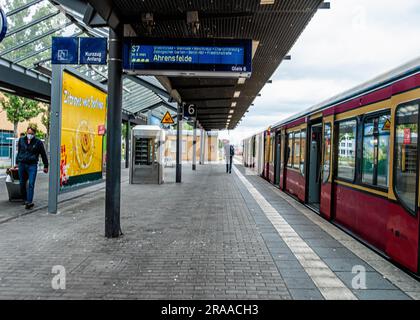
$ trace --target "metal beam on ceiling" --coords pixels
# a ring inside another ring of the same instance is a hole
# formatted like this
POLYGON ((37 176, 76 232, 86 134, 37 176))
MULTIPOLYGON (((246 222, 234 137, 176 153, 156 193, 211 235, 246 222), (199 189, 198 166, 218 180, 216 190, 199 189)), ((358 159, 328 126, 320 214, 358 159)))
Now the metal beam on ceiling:
POLYGON ((106 37, 108 36, 106 32, 99 29, 98 28, 94 29, 89 28, 77 19, 71 14, 66 10, 69 9, 77 14, 81 17, 83 17, 87 9, 87 5, 85 1, 77 0, 48 0, 53 4, 65 15, 67 19, 68 19, 87 34, 94 37, 100 36, 101 37, 106 37))
MULTIPOLYGON (((37 51, 31 52, 31 53, 27 55, 16 59, 12 61, 13 64, 17 64, 35 56, 50 49, 51 49, 52 46, 47 46, 37 51)), ((73 35, 74 36, 78 36, 82 34, 84 32, 79 32, 73 35)))
POLYGON ((136 76, 130 75, 125 75, 125 79, 126 78, 142 86, 147 88, 160 95, 163 96, 168 99, 171 97, 169 93, 165 90, 147 81, 136 76))
POLYGON ((0 52, 0 56, 3 56, 9 53, 19 49, 27 45, 35 42, 58 31, 67 27, 71 25, 73 23, 71 22, 67 22, 67 23, 63 25, 52 29, 33 38, 29 40, 10 48, 0 52))
POLYGON ((56 11, 51 13, 47 15, 43 16, 28 23, 14 29, 7 32, 6 37, 6 38, 11 36, 24 30, 26 30, 31 27, 39 23, 49 19, 58 15, 61 12, 58 10, 56 11))
POLYGON ((235 85, 217 84, 213 85, 206 85, 202 86, 196 85, 176 85, 177 89, 182 90, 194 90, 198 89, 202 90, 213 89, 231 89, 235 88, 235 85))
POLYGON ((16 68, 18 67, 13 68, 11 64, 9 65, 5 65, 4 62, 0 64, 0 74, 2 75, 0 79, 0 88, 12 90, 19 94, 29 98, 45 102, 50 101, 51 86, 47 78, 43 76, 43 80, 40 80, 40 75, 34 71, 30 71, 23 67, 16 68))
POLYGON ((29 2, 6 13, 6 16, 9 17, 10 17, 16 14, 25 10, 34 5, 43 1, 45 0, 32 0, 34 1, 29 1, 29 2))
POLYGON ((120 25, 121 21, 119 15, 115 9, 115 7, 112 2, 113 1, 107 0, 87 0, 87 1, 96 12, 103 18, 107 25, 113 29, 115 29, 120 25))

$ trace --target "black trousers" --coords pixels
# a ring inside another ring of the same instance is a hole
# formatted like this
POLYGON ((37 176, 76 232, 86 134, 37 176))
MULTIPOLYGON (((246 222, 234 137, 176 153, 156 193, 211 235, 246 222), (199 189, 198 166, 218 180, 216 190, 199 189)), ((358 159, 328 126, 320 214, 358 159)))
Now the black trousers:
POLYGON ((226 173, 231 173, 232 166, 232 162, 233 156, 230 156, 229 161, 229 163, 226 163, 226 173))

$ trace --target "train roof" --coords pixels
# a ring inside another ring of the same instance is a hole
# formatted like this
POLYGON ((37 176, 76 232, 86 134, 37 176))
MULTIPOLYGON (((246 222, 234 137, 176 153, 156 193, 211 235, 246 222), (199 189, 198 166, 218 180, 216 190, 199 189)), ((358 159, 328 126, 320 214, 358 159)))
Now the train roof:
POLYGON ((420 57, 419 57, 399 67, 374 78, 373 79, 335 96, 300 112, 273 125, 272 128, 276 128, 283 125, 300 118, 306 116, 319 112, 325 109, 352 99, 387 86, 399 80, 411 76, 420 72, 420 57))

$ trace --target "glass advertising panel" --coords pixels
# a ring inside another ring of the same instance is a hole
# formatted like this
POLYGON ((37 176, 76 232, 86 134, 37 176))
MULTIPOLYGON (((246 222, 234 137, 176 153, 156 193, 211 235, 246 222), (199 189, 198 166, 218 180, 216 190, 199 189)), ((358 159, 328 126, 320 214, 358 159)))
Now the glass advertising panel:
POLYGON ((103 137, 105 133, 106 109, 107 94, 101 90, 65 71, 63 72, 62 99, 61 152, 60 167, 60 187, 64 188, 71 185, 102 179, 103 155, 103 137))

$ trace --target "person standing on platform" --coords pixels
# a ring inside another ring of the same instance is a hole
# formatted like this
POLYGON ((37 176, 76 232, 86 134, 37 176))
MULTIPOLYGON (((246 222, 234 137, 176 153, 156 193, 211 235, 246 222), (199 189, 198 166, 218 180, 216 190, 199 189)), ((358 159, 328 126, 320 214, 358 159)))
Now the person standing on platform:
POLYGON ((34 207, 33 198, 39 158, 41 156, 44 167, 43 172, 48 174, 48 158, 42 141, 35 137, 36 132, 36 128, 28 127, 27 130, 26 135, 20 138, 18 144, 18 152, 16 160, 19 176, 21 193, 23 198, 26 210, 34 207), (27 179, 29 182, 27 187, 26 185, 27 179))
POLYGON ((234 156, 234 146, 230 144, 228 140, 225 143, 224 148, 226 167, 226 173, 231 173, 233 156, 234 156))

